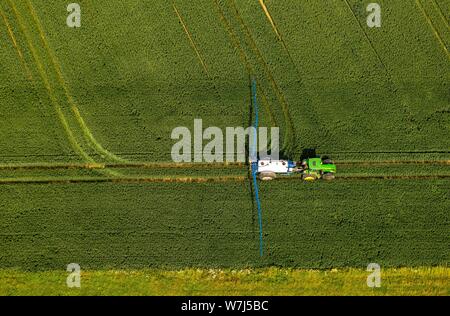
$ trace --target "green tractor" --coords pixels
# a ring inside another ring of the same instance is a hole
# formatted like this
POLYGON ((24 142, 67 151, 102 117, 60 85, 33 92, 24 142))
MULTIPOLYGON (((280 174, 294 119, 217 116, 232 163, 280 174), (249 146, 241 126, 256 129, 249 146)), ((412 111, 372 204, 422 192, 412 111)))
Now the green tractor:
POLYGON ((315 158, 307 158, 309 159, 304 159, 299 167, 302 171, 302 179, 306 181, 313 181, 317 179, 332 180, 335 178, 336 169, 336 165, 329 159, 315 158))

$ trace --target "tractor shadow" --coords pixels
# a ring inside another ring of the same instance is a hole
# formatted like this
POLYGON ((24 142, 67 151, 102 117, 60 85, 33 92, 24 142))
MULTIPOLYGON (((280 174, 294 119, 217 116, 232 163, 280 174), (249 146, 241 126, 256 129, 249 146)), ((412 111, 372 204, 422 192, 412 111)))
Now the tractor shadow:
MULTIPOLYGON (((300 161, 302 161, 305 159, 314 158, 318 158, 321 156, 316 153, 316 149, 314 148, 306 148, 302 150, 302 153, 300 157, 300 161)), ((327 156, 325 155, 320 158, 324 159, 331 159, 327 156)))

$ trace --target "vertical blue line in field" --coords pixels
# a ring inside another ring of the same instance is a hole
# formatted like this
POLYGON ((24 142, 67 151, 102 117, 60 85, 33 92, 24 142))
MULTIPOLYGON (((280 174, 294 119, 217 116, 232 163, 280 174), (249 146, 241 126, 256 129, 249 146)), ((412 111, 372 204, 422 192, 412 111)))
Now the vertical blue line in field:
POLYGON ((253 134, 254 139, 253 144, 250 149, 252 158, 256 159, 251 161, 251 167, 254 187, 255 193, 255 198, 257 206, 258 213, 259 229, 260 253, 261 258, 263 255, 263 236, 262 217, 262 213, 260 201, 259 196, 259 190, 257 180, 257 171, 258 167, 257 154, 257 131, 259 123, 259 116, 257 100, 257 88, 256 81, 254 78, 252 81, 252 92, 254 109, 255 113, 255 117, 254 126, 255 130, 253 134))

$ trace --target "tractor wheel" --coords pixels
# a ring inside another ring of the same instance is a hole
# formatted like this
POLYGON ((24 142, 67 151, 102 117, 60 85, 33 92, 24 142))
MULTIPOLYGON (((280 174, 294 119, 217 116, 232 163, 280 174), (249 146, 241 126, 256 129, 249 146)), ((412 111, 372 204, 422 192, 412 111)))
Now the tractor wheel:
POLYGON ((316 180, 317 176, 314 174, 303 174, 302 177, 303 180, 306 181, 312 181, 316 180))
POLYGON ((273 172, 261 172, 259 175, 259 179, 265 181, 269 181, 274 179, 275 177, 276 179, 276 174, 273 172))
POLYGON ((324 159, 322 162, 322 164, 333 164, 332 160, 330 159, 324 159))
POLYGON ((336 177, 335 176, 333 173, 329 172, 328 173, 324 173, 322 177, 325 180, 332 180, 336 177))

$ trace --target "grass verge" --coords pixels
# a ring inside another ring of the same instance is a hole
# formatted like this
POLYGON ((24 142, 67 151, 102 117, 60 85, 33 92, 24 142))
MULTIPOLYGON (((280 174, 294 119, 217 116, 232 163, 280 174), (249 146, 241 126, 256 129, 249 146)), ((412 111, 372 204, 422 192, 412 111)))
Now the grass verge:
POLYGON ((276 268, 233 270, 203 269, 163 270, 156 269, 130 270, 113 270, 85 271, 81 273, 81 288, 67 288, 66 279, 69 273, 64 271, 26 272, 8 269, 0 271, 0 295, 162 295, 200 295, 329 295, 449 295, 450 271, 449 267, 423 267, 419 268, 396 268, 382 269, 381 274, 381 288, 368 288, 366 281, 370 273, 362 269, 309 270, 276 268))

